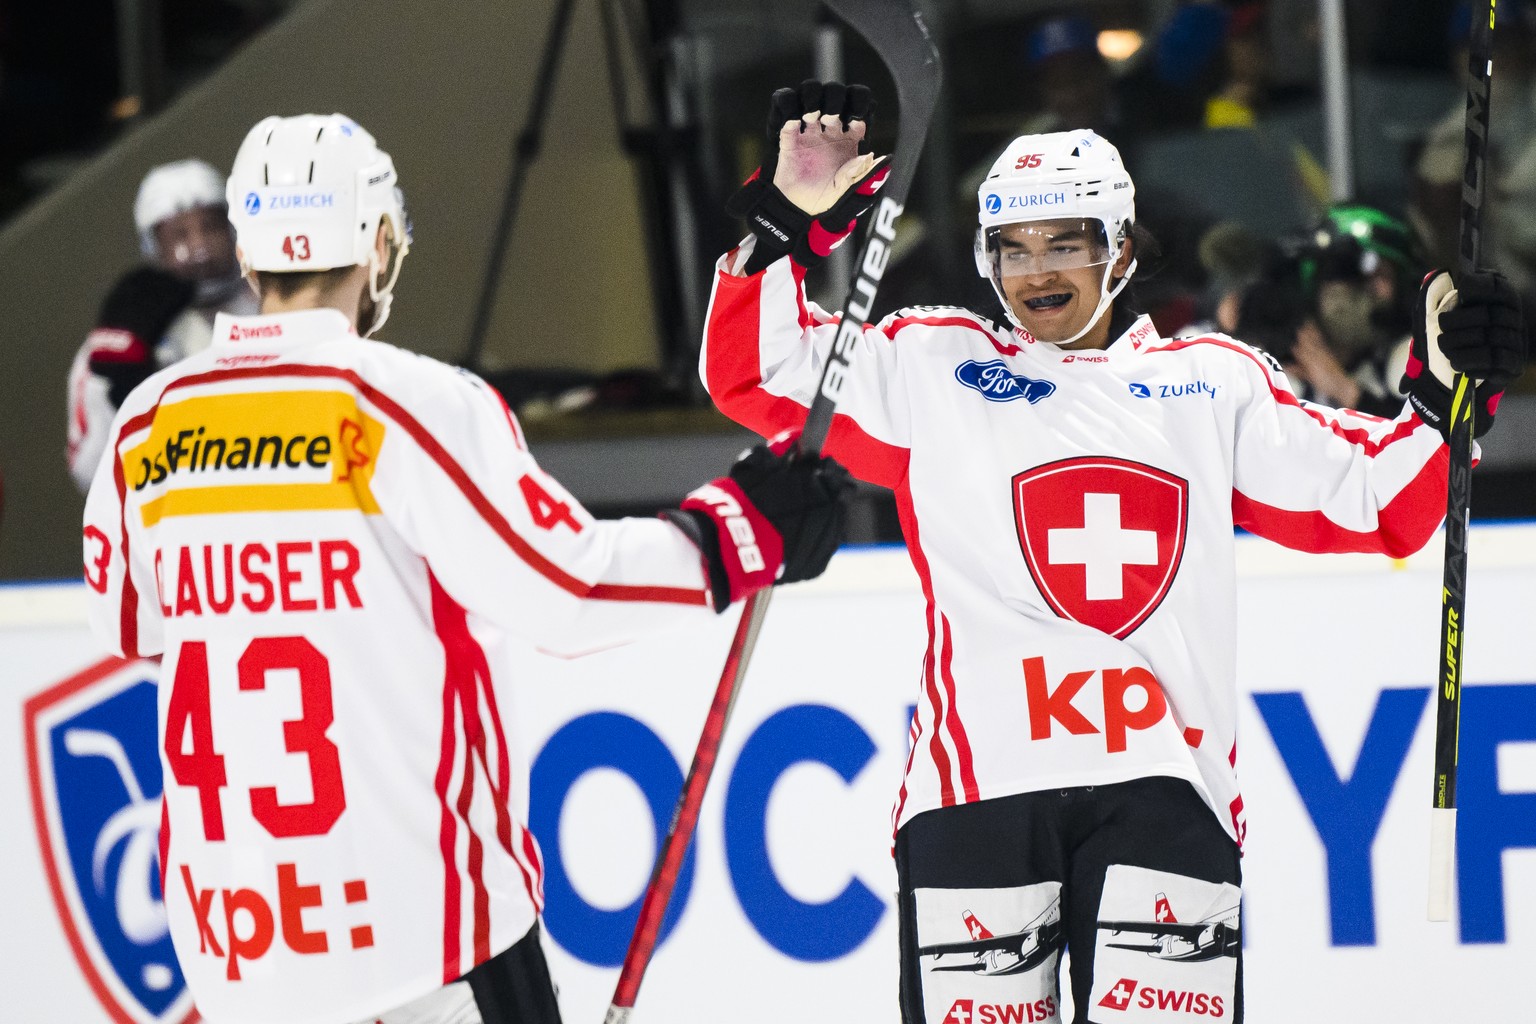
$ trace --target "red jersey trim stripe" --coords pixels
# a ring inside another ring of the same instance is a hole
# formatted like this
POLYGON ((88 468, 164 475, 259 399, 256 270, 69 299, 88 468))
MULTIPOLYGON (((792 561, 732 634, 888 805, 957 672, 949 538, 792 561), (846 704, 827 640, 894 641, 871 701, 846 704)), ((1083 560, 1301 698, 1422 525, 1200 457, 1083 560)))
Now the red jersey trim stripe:
MULTIPOLYGON (((448 802, 448 793, 455 756, 457 732, 454 721, 457 707, 450 675, 446 670, 443 682, 442 721, 439 762, 435 778, 435 787, 440 807, 439 845, 444 867, 443 942, 443 984, 451 983, 463 973, 460 967, 461 889, 456 852, 456 820, 448 802)), ((435 579, 431 579, 435 607, 437 595, 440 591, 435 579)))
MULTIPOLYGON (((458 821, 463 824, 467 840, 466 867, 472 890, 471 939, 475 966, 489 958, 490 911, 489 894, 484 879, 484 845, 470 818, 474 798, 476 757, 485 770, 485 735, 476 693, 478 672, 483 664, 483 653, 468 631, 466 615, 461 607, 448 596, 429 569, 434 627, 444 651, 444 683, 446 699, 453 707, 445 709, 445 716, 451 717, 456 707, 463 739, 460 784, 450 828, 456 833, 458 821)), ((445 913, 445 972, 447 968, 448 919, 456 920, 463 909, 456 898, 451 914, 445 913)), ((439 767, 439 795, 446 809, 447 784, 452 780, 444 774, 442 761, 439 767)), ((455 927, 453 937, 454 960, 458 962, 459 929, 455 927)), ((458 729, 449 742, 457 753, 458 729)), ((456 842, 449 846, 456 863, 456 842)), ((454 895, 460 898, 457 884, 453 886, 454 895)), ((451 775, 452 756, 446 760, 451 775)), ((487 784, 495 788, 486 770, 487 784)))
POLYGON ((896 341, 896 334, 902 329, 909 326, 954 327, 966 328, 983 334, 1000 354, 1013 355, 1020 351, 1019 346, 1001 344, 993 333, 976 320, 963 316, 934 317, 913 315, 899 318, 877 328, 892 341, 896 341))
MULTIPOLYGON (((499 843, 519 869, 528 897, 536 912, 542 910, 542 870, 535 855, 525 862, 514 845, 510 807, 510 761, 507 742, 492 683, 489 663, 483 648, 474 638, 468 627, 467 612, 454 602, 455 614, 454 625, 461 644, 465 645, 475 669, 472 682, 477 685, 478 693, 470 691, 464 697, 472 703, 483 700, 497 748, 496 771, 493 778, 488 761, 485 736, 481 732, 477 747, 483 768, 492 785, 499 843)), ((522 835, 524 855, 531 837, 520 821, 518 827, 522 835)))
POLYGON ((980 800, 971 747, 957 705, 956 685, 951 670, 953 654, 953 634, 946 616, 940 613, 943 643, 941 666, 942 677, 946 689, 948 713, 946 725, 955 747, 966 803, 980 800))
MULTIPOLYGON (((152 408, 127 421, 120 432, 114 452, 118 451, 126 437, 149 425, 166 394, 188 387, 232 380, 284 378, 333 379, 347 382, 366 400, 399 425, 429 457, 433 459, 497 535, 523 561, 554 584, 577 597, 602 600, 689 604, 706 604, 705 590, 674 587, 603 583, 588 584, 557 566, 525 541, 441 444, 404 408, 351 370, 318 365, 286 365, 267 367, 245 367, 211 371, 184 377, 170 383, 152 408)), ((120 457, 116 460, 120 503, 126 504, 120 457)))
MULTIPOLYGON (((119 549, 123 564, 123 575, 120 593, 119 625, 120 633, 120 644, 124 657, 130 659, 139 657, 138 642, 138 594, 133 581, 127 518, 126 480, 118 450, 114 448, 113 467, 114 481, 119 502, 120 520, 120 538, 119 549)), ((119 448, 123 438, 127 436, 134 423, 146 417, 134 417, 124 427, 118 443, 119 448)), ((152 421, 152 412, 146 421, 152 421)))
POLYGON ((1351 531, 1333 522, 1321 511, 1286 511, 1256 500, 1234 489, 1232 495, 1232 511, 1235 524, 1286 546, 1317 553, 1368 552, 1403 558, 1420 550, 1440 524, 1445 514, 1449 449, 1442 445, 1402 490, 1379 511, 1376 531, 1351 531))
POLYGON ((937 641, 937 614, 928 565, 921 549, 917 523, 909 486, 905 484, 896 493, 899 520, 908 543, 909 555, 918 574, 925 600, 928 640, 923 663, 924 688, 929 700, 934 724, 929 741, 929 751, 939 778, 941 806, 951 806, 956 803, 952 764, 943 741, 945 711, 936 671, 937 641))

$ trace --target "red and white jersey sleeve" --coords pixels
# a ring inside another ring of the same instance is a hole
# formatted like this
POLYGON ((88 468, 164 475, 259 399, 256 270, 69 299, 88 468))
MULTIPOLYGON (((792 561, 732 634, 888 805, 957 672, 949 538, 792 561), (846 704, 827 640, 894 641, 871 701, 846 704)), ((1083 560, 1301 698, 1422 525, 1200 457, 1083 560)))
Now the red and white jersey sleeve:
MULTIPOLYGON (((803 282, 805 269, 784 258, 754 277, 733 277, 724 268, 736 256, 743 260, 753 242, 749 240, 733 255, 722 258, 711 301, 701 355, 701 375, 711 396, 725 414, 767 437, 802 424, 842 321, 840 316, 830 315, 806 298, 803 282)), ((862 333, 851 359, 858 370, 845 382, 824 450, 861 478, 894 488, 905 473, 910 430, 897 349, 888 333, 869 325, 862 333)))
MULTIPOLYGON (((72 362, 68 377, 66 398, 67 430, 66 459, 71 477, 82 492, 87 491, 112 435, 111 426, 117 410, 113 404, 107 379, 91 371, 89 364, 93 354, 100 348, 120 350, 133 339, 127 332, 110 328, 97 328, 88 335, 72 362)), ((207 347, 214 317, 219 310, 195 306, 184 311, 173 320, 166 334, 154 348, 156 368, 163 368, 207 347)), ((253 314, 258 310, 254 294, 242 286, 224 301, 224 311, 238 315, 253 314)))
MULTIPOLYGON (((894 814, 897 827, 924 810, 1059 786, 1097 785, 1154 775, 1185 778, 1198 788, 1229 832, 1240 841, 1245 823, 1236 772, 1235 525, 1301 550, 1406 553, 1422 546, 1444 517, 1446 452, 1437 433, 1408 411, 1392 422, 1305 405, 1258 352, 1227 337, 1163 339, 1145 316, 1126 326, 1104 351, 1066 351, 957 308, 904 309, 866 332, 839 405, 839 455, 859 476, 893 487, 907 545, 927 600, 927 645, 919 666, 912 748, 894 814)), ((804 301, 798 270, 785 258, 752 278, 718 277, 700 367, 714 400, 726 414, 765 435, 801 422, 837 320, 804 301)))
POLYGON ((93 341, 89 339, 78 351, 71 364, 67 382, 66 462, 71 476, 82 493, 89 488, 98 465, 106 448, 115 411, 109 396, 109 385, 105 379, 91 372, 89 362, 93 341))
MULTIPOLYGON (((1248 363, 1249 392, 1237 413, 1233 472, 1234 524, 1290 548, 1313 552, 1379 552, 1399 558, 1421 549, 1442 514, 1449 452, 1434 429, 1424 424, 1406 403, 1398 418, 1386 420, 1349 410, 1336 410, 1297 399, 1284 374, 1259 353, 1228 338, 1207 338, 1196 343, 1229 348, 1248 363)), ((1186 344, 1175 340, 1167 348, 1186 344)))
POLYGON ((533 924, 542 899, 540 851, 527 828, 527 763, 514 738, 520 684, 506 677, 513 636, 569 654, 613 645, 655 628, 712 620, 699 551, 662 520, 597 521, 537 466, 505 404, 476 377, 352 334, 340 313, 324 311, 219 320, 211 348, 153 376, 124 403, 88 498, 83 546, 93 625, 111 648, 127 656, 163 654, 160 706, 165 803, 161 857, 171 933, 198 1007, 210 1021, 330 1024, 368 1018, 439 987, 518 940, 533 924))

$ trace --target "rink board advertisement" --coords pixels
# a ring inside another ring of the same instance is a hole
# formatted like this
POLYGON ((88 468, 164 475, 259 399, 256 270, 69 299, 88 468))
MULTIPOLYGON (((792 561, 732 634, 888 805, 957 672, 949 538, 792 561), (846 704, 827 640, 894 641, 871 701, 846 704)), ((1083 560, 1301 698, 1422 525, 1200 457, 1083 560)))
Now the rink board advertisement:
MULTIPOLYGON (((1215 933, 1243 946, 1247 1020, 1259 1024, 1309 1020, 1524 1020, 1531 1015, 1524 982, 1536 952, 1536 525, 1474 530, 1460 755, 1457 919, 1432 925, 1425 915, 1440 579, 1439 543, 1404 564, 1373 556, 1299 557, 1252 538, 1240 539, 1239 754, 1247 826, 1243 921, 1211 915, 1215 933)), ((902 550, 845 550, 826 579, 778 594, 726 738, 670 921, 638 999, 635 1022, 896 1021, 896 935, 890 813, 904 763, 925 635, 923 600, 902 550)), ((196 1018, 166 935, 155 864, 160 769, 155 750, 155 664, 105 662, 84 625, 82 589, 66 584, 0 587, 0 804, 7 826, 0 859, 8 884, 1 944, 0 1017, 24 1022, 179 1022, 196 1018)), ((731 614, 700 634, 673 634, 573 661, 521 653, 516 725, 533 755, 532 823, 546 858, 546 941, 567 1022, 596 1024, 606 1008, 656 847, 690 758, 735 622, 731 614)), ((1110 980, 1095 1021, 1218 1020, 1230 1017, 1229 1002, 1191 997, 1180 1016, 1156 1008, 1157 946, 1173 940, 1154 935, 1116 962, 1147 965, 1110 980)), ((1015 1004, 977 991, 954 999, 945 1019, 960 1024, 1059 1021, 1067 1008, 1041 998, 1015 1004)), ((1022 928, 1049 915, 1044 895, 992 929, 1022 928)))

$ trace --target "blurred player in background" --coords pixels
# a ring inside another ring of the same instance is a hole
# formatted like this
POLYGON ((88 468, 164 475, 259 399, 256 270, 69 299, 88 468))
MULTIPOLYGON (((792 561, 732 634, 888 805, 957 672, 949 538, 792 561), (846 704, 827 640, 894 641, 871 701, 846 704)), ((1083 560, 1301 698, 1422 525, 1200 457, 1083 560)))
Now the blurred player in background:
POLYGON ((699 625, 761 586, 817 576, 840 541, 847 474, 831 460, 789 459, 761 446, 657 520, 597 521, 536 464, 506 403, 476 376, 366 338, 383 324, 411 237, 392 161, 360 126, 340 115, 264 119, 241 145, 227 189, 242 261, 261 295, 260 316, 217 316, 208 348, 151 376, 126 398, 86 503, 85 556, 96 632, 124 657, 164 655, 159 707, 166 788, 160 851, 166 906, 177 954, 201 1016, 214 1024, 474 1024, 546 1024, 560 1018, 538 935, 543 867, 527 821, 527 763, 513 740, 519 697, 507 683, 505 645, 510 634, 567 656, 602 649, 668 627, 699 625))
POLYGON ((221 312, 245 316, 257 312, 257 298, 240 273, 232 229, 227 216, 224 176, 202 160, 187 159, 154 167, 142 181, 134 206, 134 219, 144 263, 124 274, 103 300, 96 325, 72 362, 68 383, 68 461, 70 473, 83 493, 89 486, 107 442, 109 425, 127 394, 152 373, 208 346, 214 316, 221 312))
POLYGON ((1001 299, 1011 327, 951 306, 902 309, 846 341, 838 318, 806 300, 802 277, 873 201, 883 163, 856 150, 864 135, 865 89, 813 82, 774 94, 769 119, 775 154, 734 198, 753 233, 719 261, 701 358, 701 376, 723 412, 765 435, 801 424, 833 340, 856 347, 826 447, 858 476, 895 489, 904 534, 927 601, 928 634, 907 767, 894 814, 900 910, 902 1013, 908 1024, 994 1019, 1059 1020, 1059 952, 1069 949, 1075 1021, 1175 1021, 1242 1020, 1239 846, 1246 826, 1236 772, 1235 525, 1300 551, 1414 553, 1445 515, 1451 367, 1479 378, 1478 432, 1490 426, 1501 389, 1521 368, 1520 303, 1497 274, 1463 276, 1458 299, 1445 272, 1425 282, 1406 383, 1409 400, 1391 422, 1301 403, 1275 361, 1226 335, 1165 339, 1125 294, 1140 249, 1132 181, 1111 143, 1088 129, 1015 138, 979 187, 975 263, 1001 299))

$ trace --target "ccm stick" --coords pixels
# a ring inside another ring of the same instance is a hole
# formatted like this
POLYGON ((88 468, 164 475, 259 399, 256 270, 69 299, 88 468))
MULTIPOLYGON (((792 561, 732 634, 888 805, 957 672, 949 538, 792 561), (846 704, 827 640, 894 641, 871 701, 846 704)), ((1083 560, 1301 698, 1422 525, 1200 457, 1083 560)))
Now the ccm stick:
MULTIPOLYGON (((855 263, 855 273, 839 330, 831 349, 799 441, 802 454, 819 456, 830 430, 836 403, 849 371, 850 360, 873 309, 874 298, 889 258, 896 224, 911 185, 941 83, 940 56, 914 0, 827 0, 827 6, 875 49, 891 74, 898 94, 898 131, 890 169, 855 263)), ((704 794, 716 761, 724 731, 770 603, 771 589, 763 589, 748 599, 735 634, 697 748, 643 901, 604 1024, 625 1024, 633 1008, 643 976, 654 951, 670 898, 695 828, 704 794)))
MULTIPOLYGON (((1456 792, 1459 726, 1465 653, 1465 586, 1467 577, 1470 488, 1475 408, 1475 383, 1459 372, 1453 381, 1440 641, 1438 674, 1434 780, 1431 816, 1428 916, 1431 921, 1449 921, 1455 880, 1456 792)), ((1486 185, 1489 101, 1492 72, 1492 45, 1496 0, 1486 0, 1479 13, 1475 7, 1470 39, 1465 134, 1465 156, 1460 223, 1459 269, 1465 274, 1476 271, 1481 257, 1481 227, 1486 185)))

